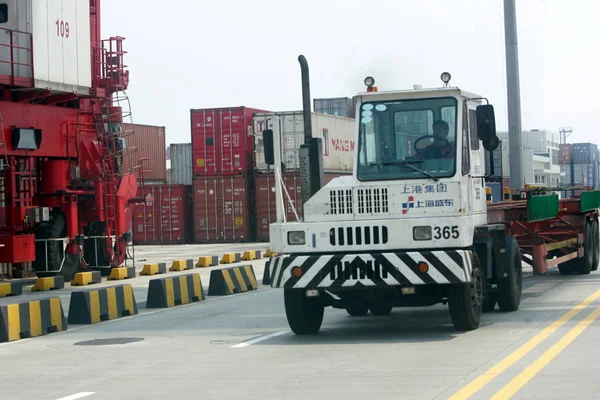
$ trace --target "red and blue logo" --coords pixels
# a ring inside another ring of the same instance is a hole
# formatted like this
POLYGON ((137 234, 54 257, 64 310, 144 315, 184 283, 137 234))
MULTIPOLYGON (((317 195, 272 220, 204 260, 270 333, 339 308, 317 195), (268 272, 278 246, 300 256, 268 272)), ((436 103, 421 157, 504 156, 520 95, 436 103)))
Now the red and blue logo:
POLYGON ((408 201, 404 203, 402 203, 402 214, 407 214, 409 210, 409 209, 414 208, 414 198, 413 196, 409 196, 408 199, 408 201))

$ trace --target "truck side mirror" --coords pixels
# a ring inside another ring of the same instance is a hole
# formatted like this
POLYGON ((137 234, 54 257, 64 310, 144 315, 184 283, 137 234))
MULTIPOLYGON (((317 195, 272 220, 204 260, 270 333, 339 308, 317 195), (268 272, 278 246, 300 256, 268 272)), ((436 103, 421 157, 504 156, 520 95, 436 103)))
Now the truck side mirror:
POLYGON ((263 135, 264 157, 266 165, 275 165, 274 154, 274 148, 273 131, 270 129, 262 131, 263 135))
POLYGON ((479 105, 476 109, 476 114, 478 138, 483 142, 483 146, 486 150, 493 151, 499 146, 499 140, 496 133, 495 116, 493 105, 479 105))

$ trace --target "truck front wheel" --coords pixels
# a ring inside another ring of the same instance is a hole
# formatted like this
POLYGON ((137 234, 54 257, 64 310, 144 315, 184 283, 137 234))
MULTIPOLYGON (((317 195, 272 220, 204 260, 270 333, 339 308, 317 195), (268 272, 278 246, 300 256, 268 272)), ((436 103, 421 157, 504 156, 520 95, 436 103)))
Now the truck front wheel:
POLYGON ((484 294, 484 277, 481 271, 478 257, 476 253, 472 251, 472 261, 471 282, 463 284, 454 285, 451 289, 448 298, 449 311, 454 327, 459 330, 473 330, 478 328, 481 318, 484 294))
POLYGON ((393 305, 386 303, 375 303, 370 306, 370 311, 373 315, 378 316, 386 316, 390 314, 393 308, 393 305))
POLYGON ((306 297, 304 289, 296 289, 284 288, 284 295, 285 310, 289 326, 294 333, 299 335, 310 334, 316 334, 320 329, 323 320, 324 312, 324 306, 320 297, 306 297))

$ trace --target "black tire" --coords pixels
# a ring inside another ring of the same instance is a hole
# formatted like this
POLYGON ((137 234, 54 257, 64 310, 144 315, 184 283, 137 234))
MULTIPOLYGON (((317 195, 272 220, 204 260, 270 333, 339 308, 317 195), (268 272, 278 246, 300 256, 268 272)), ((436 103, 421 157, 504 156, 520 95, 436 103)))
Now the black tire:
POLYGON ((377 303, 372 305, 371 305, 369 309, 371 313, 372 314, 376 316, 386 316, 390 314, 394 306, 387 303, 377 303))
POLYGON ((576 260, 575 267, 576 272, 583 275, 589 274, 591 272, 592 268, 594 253, 594 245, 595 241, 593 235, 593 226, 591 222, 586 222, 584 230, 584 256, 576 260))
POLYGON ((460 284, 454 285, 450 290, 448 301, 450 315, 455 328, 459 330, 473 330, 479 327, 482 312, 484 291, 484 277, 481 271, 478 255, 473 250, 472 255, 472 261, 471 282, 464 284, 460 284))
POLYGON ((572 275, 575 271, 575 266, 572 260, 570 260, 565 262, 558 265, 558 268, 560 275, 572 275))
POLYGON ((346 308, 347 313, 351 316, 364 316, 368 313, 369 309, 366 305, 354 304, 351 306, 346 308))
POLYGON ((509 235, 505 241, 505 265, 507 277, 498 282, 497 302, 500 310, 504 312, 509 312, 516 311, 519 307, 521 299, 522 287, 522 269, 521 254, 518 243, 514 237, 509 235))
POLYGON ((597 271, 600 261, 600 230, 598 220, 594 219, 592 222, 593 246, 594 244, 593 257, 592 266, 591 271, 597 271))
MULTIPOLYGON (((81 256, 80 252, 74 255, 65 252, 63 242, 53 240, 45 242, 36 242, 35 247, 36 255, 36 259, 33 263, 33 267, 38 277, 63 276, 65 281, 71 281, 79 268, 81 256), (64 263, 60 272, 58 272, 64 259, 64 263)), ((50 215, 50 220, 39 224, 36 229, 35 234, 35 239, 58 239, 66 237, 66 219, 63 213, 58 211, 53 211, 50 215)))
POLYGON ((497 294, 496 292, 492 292, 487 294, 487 298, 483 300, 482 312, 484 313, 488 313, 494 311, 497 301, 497 294))
POLYGON ((305 289, 292 289, 286 288, 284 291, 284 299, 286 315, 290 328, 294 333, 299 335, 316 334, 320 329, 323 320, 324 312, 324 306, 320 297, 311 298, 305 297, 305 289))

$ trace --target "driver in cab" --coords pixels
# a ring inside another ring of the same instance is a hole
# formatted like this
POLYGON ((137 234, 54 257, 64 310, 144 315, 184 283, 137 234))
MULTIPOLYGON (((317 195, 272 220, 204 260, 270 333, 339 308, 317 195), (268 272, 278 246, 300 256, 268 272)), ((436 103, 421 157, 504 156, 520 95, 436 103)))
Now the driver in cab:
POLYGON ((436 120, 432 126, 434 139, 432 143, 419 152, 419 156, 427 159, 454 158, 454 149, 452 144, 446 139, 449 132, 449 127, 446 121, 440 120, 436 120))

